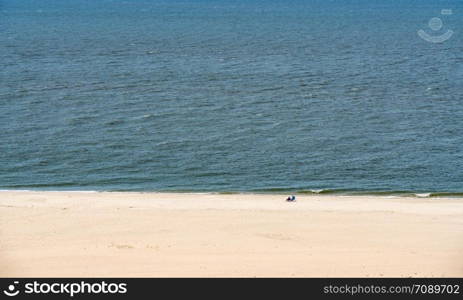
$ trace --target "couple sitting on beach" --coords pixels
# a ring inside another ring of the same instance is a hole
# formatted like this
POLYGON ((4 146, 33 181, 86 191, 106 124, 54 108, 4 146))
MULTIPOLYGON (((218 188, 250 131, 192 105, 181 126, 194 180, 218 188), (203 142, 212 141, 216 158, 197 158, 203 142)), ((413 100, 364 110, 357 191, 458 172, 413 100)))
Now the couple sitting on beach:
POLYGON ((292 202, 296 201, 296 197, 293 195, 289 196, 288 197, 286 200, 286 201, 291 202, 292 202))

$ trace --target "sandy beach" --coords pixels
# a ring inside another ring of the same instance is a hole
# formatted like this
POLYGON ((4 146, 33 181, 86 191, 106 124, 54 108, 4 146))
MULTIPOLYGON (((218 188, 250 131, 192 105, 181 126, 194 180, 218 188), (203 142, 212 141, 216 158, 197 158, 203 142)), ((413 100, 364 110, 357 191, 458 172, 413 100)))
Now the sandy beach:
POLYGON ((405 198, 395 197, 314 195, 298 196, 296 203, 284 202, 286 195, 139 193, 99 192, 53 192, 3 191, 0 195, 0 277, 48 277, 61 276, 84 277, 102 276, 107 277, 347 277, 463 277, 463 199, 447 198, 405 198))

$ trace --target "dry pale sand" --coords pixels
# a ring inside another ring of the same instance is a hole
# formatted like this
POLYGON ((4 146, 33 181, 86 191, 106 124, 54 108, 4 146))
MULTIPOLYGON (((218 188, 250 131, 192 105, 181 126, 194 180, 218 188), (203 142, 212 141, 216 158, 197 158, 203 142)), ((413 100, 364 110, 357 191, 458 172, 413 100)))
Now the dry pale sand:
POLYGON ((46 192, 0 192, 0 276, 31 277, 77 276, 88 277, 98 276, 111 277, 254 277, 335 277, 367 276, 376 277, 463 276, 463 199, 436 199, 336 196, 299 196, 297 203, 285 203, 285 195, 245 195, 124 193, 46 192))

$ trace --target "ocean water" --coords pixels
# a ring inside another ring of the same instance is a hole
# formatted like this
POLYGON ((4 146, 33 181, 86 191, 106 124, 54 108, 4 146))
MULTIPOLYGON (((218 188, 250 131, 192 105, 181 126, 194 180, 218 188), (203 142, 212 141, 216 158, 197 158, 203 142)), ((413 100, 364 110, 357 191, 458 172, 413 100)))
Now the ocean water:
POLYGON ((0 0, 0 189, 65 190, 104 190, 238 192, 309 192, 384 193, 457 194, 463 191, 463 1, 416 1, 358 0, 310 1, 230 0, 100 1, 0 0), (442 36, 452 29, 453 35, 443 43, 433 43, 420 38, 416 32, 421 29, 432 36, 442 36), (442 20, 442 28, 430 28, 428 23, 433 17, 442 20))

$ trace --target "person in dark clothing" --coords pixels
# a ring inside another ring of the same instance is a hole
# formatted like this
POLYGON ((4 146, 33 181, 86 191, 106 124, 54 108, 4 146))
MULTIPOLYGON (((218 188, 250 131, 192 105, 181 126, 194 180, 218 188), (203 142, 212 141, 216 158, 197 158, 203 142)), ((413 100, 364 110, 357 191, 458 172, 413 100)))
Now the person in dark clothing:
POLYGON ((287 196, 289 197, 285 200, 289 202, 294 202, 296 199, 297 198, 293 195, 289 196, 287 196))

